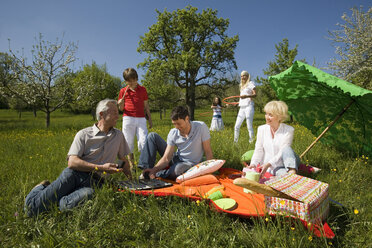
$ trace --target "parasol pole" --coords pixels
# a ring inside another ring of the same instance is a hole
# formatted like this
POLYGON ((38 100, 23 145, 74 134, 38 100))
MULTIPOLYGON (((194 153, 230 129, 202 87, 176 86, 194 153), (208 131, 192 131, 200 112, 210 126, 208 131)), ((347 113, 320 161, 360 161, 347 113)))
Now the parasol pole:
POLYGON ((346 105, 343 109, 329 125, 325 129, 314 141, 300 156, 301 159, 311 148, 312 148, 325 133, 331 128, 334 124, 347 110, 355 101, 353 98, 352 101, 346 105))

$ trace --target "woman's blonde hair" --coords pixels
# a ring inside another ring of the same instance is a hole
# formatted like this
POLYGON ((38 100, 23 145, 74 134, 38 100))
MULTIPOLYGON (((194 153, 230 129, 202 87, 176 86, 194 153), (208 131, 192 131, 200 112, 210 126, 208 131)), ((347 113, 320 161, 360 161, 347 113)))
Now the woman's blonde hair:
POLYGON ((279 120, 279 122, 284 122, 288 117, 288 107, 286 103, 282 101, 270 101, 265 105, 264 110, 266 113, 270 113, 273 115, 277 116, 279 120))
POLYGON ((246 71, 242 71, 241 73, 241 77, 243 75, 247 75, 248 77, 249 78, 245 81, 244 86, 242 80, 240 82, 240 89, 242 89, 249 81, 250 83, 250 74, 246 71))

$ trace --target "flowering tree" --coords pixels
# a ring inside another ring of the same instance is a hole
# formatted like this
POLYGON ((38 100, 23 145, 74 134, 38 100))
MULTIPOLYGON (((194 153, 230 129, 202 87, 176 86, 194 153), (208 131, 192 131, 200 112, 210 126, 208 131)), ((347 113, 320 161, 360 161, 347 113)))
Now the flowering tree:
POLYGON ((341 17, 345 23, 337 24, 340 29, 333 31, 329 31, 330 39, 336 48, 336 52, 339 56, 339 58, 335 58, 329 65, 330 69, 335 70, 337 76, 338 76, 361 87, 372 90, 372 7, 370 7, 367 12, 363 12, 362 9, 352 8, 352 13, 351 17, 345 14, 341 17))
POLYGON ((69 65, 76 60, 75 53, 77 47, 73 42, 66 45, 63 44, 63 40, 57 38, 55 42, 44 41, 41 33, 38 38, 33 46, 31 63, 28 63, 24 55, 16 53, 9 49, 10 57, 15 62, 11 64, 11 69, 13 76, 14 83, 2 85, 11 95, 23 100, 29 105, 34 106, 38 109, 46 113, 46 127, 50 127, 50 114, 60 108, 67 104, 70 99, 71 93, 71 86, 68 77, 70 70, 69 65))

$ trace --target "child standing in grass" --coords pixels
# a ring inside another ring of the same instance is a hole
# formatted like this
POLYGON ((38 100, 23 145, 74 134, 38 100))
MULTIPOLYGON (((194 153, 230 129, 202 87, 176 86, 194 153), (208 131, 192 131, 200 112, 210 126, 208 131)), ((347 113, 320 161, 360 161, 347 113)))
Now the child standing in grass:
POLYGON ((137 146, 140 153, 145 143, 148 131, 146 124, 146 118, 148 118, 149 128, 153 127, 152 126, 152 122, 151 115, 148 102, 148 97, 147 93, 146 88, 138 84, 138 75, 135 69, 131 68, 126 68, 123 73, 123 76, 127 86, 121 89, 119 95, 118 101, 119 109, 123 111, 123 118, 122 131, 127 141, 130 150, 129 159, 130 164, 133 169, 134 159, 133 151, 134 149, 134 137, 137 136, 137 146))
POLYGON ((213 111, 213 115, 210 128, 210 131, 219 131, 224 129, 224 124, 222 118, 221 111, 222 107, 221 100, 219 97, 215 97, 212 103, 211 107, 213 111))

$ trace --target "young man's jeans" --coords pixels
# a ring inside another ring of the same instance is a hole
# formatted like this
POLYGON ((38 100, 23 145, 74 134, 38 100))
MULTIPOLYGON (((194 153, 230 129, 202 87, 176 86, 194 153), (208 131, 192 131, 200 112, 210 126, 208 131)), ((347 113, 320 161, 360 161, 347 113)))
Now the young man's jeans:
POLYGON ((290 146, 285 146, 287 147, 283 148, 282 153, 283 166, 274 168, 273 173, 276 176, 282 175, 288 172, 290 168, 291 169, 296 169, 297 172, 299 167, 300 162, 300 158, 298 156, 293 150, 290 146))
POLYGON ((88 199, 92 198, 94 191, 93 187, 101 186, 102 182, 99 176, 88 172, 84 172, 73 170, 67 167, 54 182, 47 186, 39 185, 32 189, 25 199, 25 211, 29 217, 48 210, 53 206, 53 203, 58 203, 58 206, 61 211, 73 208, 88 199))
MULTIPOLYGON (((157 153, 159 153, 161 157, 163 156, 167 146, 167 144, 157 133, 151 132, 148 136, 144 146, 140 155, 138 166, 141 169, 153 168, 155 164, 156 160, 157 153)), ((169 165, 170 167, 167 169, 160 171, 156 173, 156 177, 160 177, 175 180, 178 176, 182 174, 193 166, 193 164, 189 162, 182 161, 175 152, 173 156, 172 160, 169 165)))

